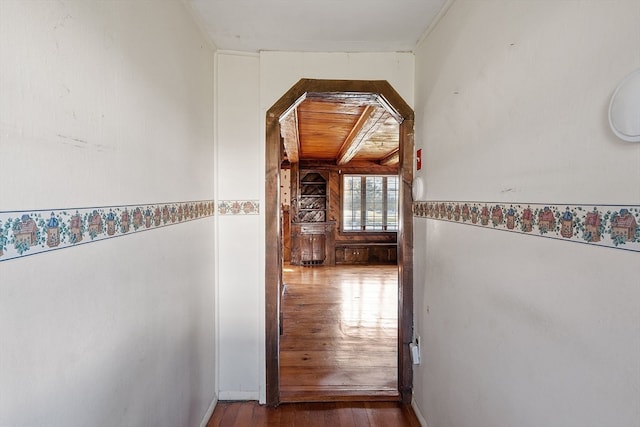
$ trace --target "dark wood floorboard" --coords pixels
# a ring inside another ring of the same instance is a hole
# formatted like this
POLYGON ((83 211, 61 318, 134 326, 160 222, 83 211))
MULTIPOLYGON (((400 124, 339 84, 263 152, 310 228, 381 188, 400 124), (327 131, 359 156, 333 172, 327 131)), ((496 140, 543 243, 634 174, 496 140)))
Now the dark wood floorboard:
POLYGON ((397 323, 398 269, 393 265, 301 267, 286 265, 283 272, 285 290, 282 302, 283 334, 280 339, 280 402, 328 401, 343 400, 394 400, 398 398, 397 375, 397 323))
POLYGON ((275 408, 260 405, 255 401, 244 402, 218 402, 213 414, 206 427, 421 427, 412 407, 404 405, 399 402, 337 402, 315 403, 287 403, 275 408))

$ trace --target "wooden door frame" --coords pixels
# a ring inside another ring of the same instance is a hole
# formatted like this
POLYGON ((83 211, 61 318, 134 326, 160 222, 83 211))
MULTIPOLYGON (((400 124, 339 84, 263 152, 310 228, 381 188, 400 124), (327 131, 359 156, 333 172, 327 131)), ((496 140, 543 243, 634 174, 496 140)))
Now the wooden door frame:
POLYGON ((401 178, 400 195, 400 221, 398 235, 398 362, 398 388, 402 402, 409 404, 412 398, 412 364, 409 346, 413 333, 413 222, 411 188, 413 176, 414 128, 414 112, 387 81, 329 80, 301 79, 278 100, 266 113, 265 225, 265 308, 266 404, 274 407, 280 403, 279 370, 280 304, 280 292, 282 280, 282 245, 280 231, 280 165, 282 160, 283 146, 281 140, 279 118, 306 93, 349 92, 377 94, 386 107, 396 113, 401 122, 399 128, 399 152, 400 160, 398 174, 401 178))

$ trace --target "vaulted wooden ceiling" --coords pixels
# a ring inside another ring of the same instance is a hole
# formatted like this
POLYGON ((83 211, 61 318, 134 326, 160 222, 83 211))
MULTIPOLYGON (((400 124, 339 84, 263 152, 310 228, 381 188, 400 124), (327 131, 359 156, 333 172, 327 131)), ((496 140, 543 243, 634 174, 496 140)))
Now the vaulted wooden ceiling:
POLYGON ((353 162, 373 162, 380 165, 389 166, 399 164, 399 123, 401 119, 394 110, 389 107, 383 98, 376 94, 339 92, 341 93, 307 93, 280 117, 281 133, 284 143, 285 163, 295 163, 301 161, 320 161, 340 166, 353 162))

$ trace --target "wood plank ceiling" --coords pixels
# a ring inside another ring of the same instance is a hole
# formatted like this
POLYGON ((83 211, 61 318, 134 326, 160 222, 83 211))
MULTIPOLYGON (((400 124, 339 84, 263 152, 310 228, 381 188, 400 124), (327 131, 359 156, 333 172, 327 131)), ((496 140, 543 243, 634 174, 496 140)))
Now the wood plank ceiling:
POLYGON ((399 161, 399 117, 379 95, 364 93, 307 93, 280 117, 281 133, 284 143, 285 158, 282 167, 301 161, 318 161, 341 166, 353 161, 364 162, 373 162, 380 165, 388 166, 397 165, 399 161))

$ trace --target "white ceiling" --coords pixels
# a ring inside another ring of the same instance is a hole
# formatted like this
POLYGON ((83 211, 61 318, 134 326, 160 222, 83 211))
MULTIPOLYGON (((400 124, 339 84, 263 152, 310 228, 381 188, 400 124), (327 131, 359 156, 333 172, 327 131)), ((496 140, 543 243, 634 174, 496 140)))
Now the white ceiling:
POLYGON ((382 52, 413 51, 418 41, 452 0, 186 0, 218 49, 254 52, 263 50, 325 52, 382 52))

